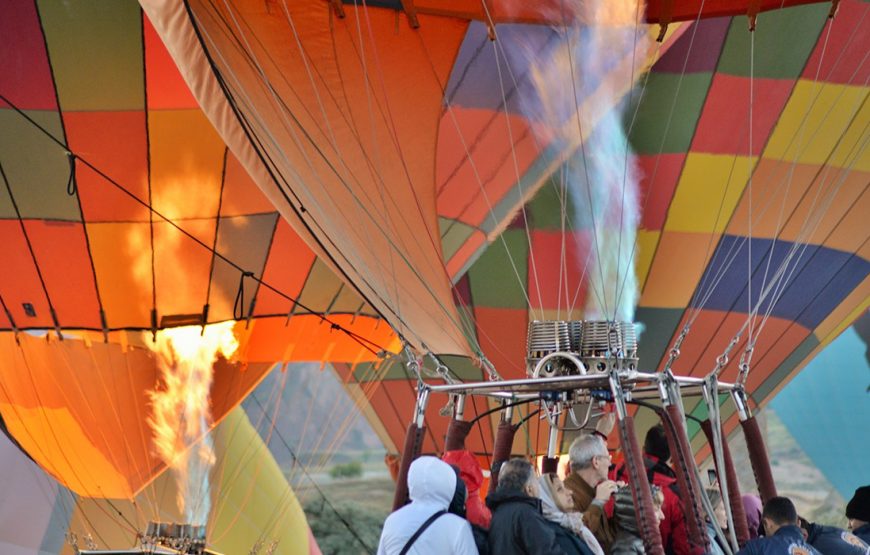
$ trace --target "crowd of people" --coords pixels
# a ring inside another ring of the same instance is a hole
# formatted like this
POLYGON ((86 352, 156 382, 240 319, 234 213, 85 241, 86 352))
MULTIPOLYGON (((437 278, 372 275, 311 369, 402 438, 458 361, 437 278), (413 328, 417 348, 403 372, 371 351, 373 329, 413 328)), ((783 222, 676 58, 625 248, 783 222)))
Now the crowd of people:
MULTIPOLYGON (((441 459, 429 456, 420 457, 411 464, 407 479, 410 503, 391 514, 384 524, 377 555, 446 554, 479 555, 620 555, 645 553, 631 488, 624 482, 624 469, 613 466, 605 438, 613 426, 613 418, 604 418, 595 433, 580 435, 570 446, 568 471, 564 482, 554 473, 539 475, 527 459, 513 458, 499 467, 497 487, 486 496, 485 505, 478 494, 484 477, 475 457, 469 451, 450 451, 441 459)), ((736 555, 870 555, 870 486, 859 487, 845 509, 849 530, 812 523, 800 518, 791 499, 776 496, 762 505, 757 495, 742 496, 750 537, 736 555)), ((663 428, 655 425, 647 434, 644 444, 644 458, 663 546, 668 555, 725 555, 722 538, 729 525, 725 504, 717 488, 705 490, 714 514, 706 523, 707 547, 690 543, 675 472, 669 465, 670 454, 663 428)))

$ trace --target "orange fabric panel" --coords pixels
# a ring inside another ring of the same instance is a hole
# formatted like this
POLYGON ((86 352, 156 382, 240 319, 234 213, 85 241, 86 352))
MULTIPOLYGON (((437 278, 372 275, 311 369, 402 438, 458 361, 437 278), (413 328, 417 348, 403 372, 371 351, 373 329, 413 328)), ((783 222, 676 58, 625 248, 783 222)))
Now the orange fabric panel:
MULTIPOLYGON (((315 260, 315 255, 298 235, 293 231, 285 220, 279 219, 263 274, 263 281, 276 289, 292 298, 298 298, 307 279, 311 266, 315 260)), ((294 303, 261 285, 258 290, 257 303, 255 308, 256 314, 289 314, 294 303)))
POLYGON ((87 225, 87 231, 90 241, 92 258, 97 276, 97 282, 106 315, 107 325, 112 328, 150 328, 151 324, 152 293, 150 255, 150 229, 148 223, 92 223, 87 225))
MULTIPOLYGON (((252 320, 249 340, 244 349, 244 359, 251 362, 315 362, 328 361, 353 363, 378 360, 376 356, 342 331, 332 329, 330 324, 321 320, 320 316, 297 314, 288 320, 284 316, 252 320)), ((382 320, 369 317, 343 314, 329 315, 330 320, 376 345, 365 344, 376 351, 381 347, 391 352, 399 352, 398 340, 392 329, 382 320)))
POLYGON ((54 326, 50 313, 48 303, 40 284, 39 278, 18 220, 0 220, 0 257, 4 262, 3 270, 0 274, 0 293, 17 326, 21 328, 50 328, 54 326), (35 317, 27 316, 22 303, 30 303, 35 311, 35 317))
POLYGON ((152 201, 155 211, 174 221, 187 218, 216 218, 222 177, 223 159, 226 148, 205 115, 199 109, 149 112, 149 119, 152 201))
POLYGON ((293 3, 288 8, 304 52, 304 59, 285 14, 278 17, 260 2, 241 2, 231 18, 214 17, 227 6, 196 2, 186 4, 215 42, 208 47, 220 52, 219 65, 227 64, 257 115, 253 132, 270 134, 266 152, 299 195, 308 211, 301 217, 315 219, 324 229, 307 230, 267 173, 227 105, 226 95, 218 90, 183 7, 146 1, 142 4, 210 119, 268 197, 312 246, 314 237, 336 241, 337 262, 380 313, 399 312, 435 352, 464 353, 469 352, 458 326, 446 326, 430 316, 447 310, 447 319, 458 321, 440 254, 433 182, 437 126, 441 116, 442 93, 468 22, 422 16, 420 30, 397 28, 395 11, 345 7, 345 19, 336 19, 319 4, 293 3), (250 54, 257 59, 283 105, 276 104, 273 92, 261 87, 263 76, 219 26, 235 18, 246 22, 237 32, 257 32, 250 54), (382 181, 390 184, 390 194, 384 198, 384 209, 371 216, 363 213, 358 203, 381 198, 382 181), (380 271, 394 245, 402 245, 404 261, 396 257, 395 275, 380 271), (288 110, 298 121, 288 121, 288 110))
POLYGON ((63 116, 67 139, 71 149, 79 154, 135 197, 133 198, 82 163, 77 163, 77 186, 84 217, 88 222, 148 221, 148 177, 146 136, 144 112, 64 112, 63 116))
POLYGON ((221 213, 223 217, 231 216, 275 212, 275 208, 263 194, 239 162, 233 153, 227 153, 223 197, 221 207, 221 213))
MULTIPOLYGON (((158 317, 174 314, 201 314, 206 300, 211 266, 212 254, 209 250, 213 244, 215 228, 215 219, 181 221, 179 225, 188 233, 200 240, 206 247, 167 222, 154 222, 154 273, 155 277, 158 317)), ((139 264, 150 263, 150 248, 139 251, 139 264)), ((151 275, 149 267, 144 283, 140 281, 140 286, 150 282, 151 275)))
POLYGON ((657 246, 652 264, 642 289, 642 294, 638 304, 645 307, 680 308, 688 305, 708 262, 708 257, 713 256, 718 240, 717 236, 712 238, 706 234, 668 231, 663 233, 657 246))
POLYGON ((24 222, 36 255, 39 266, 59 321, 62 326, 75 328, 79 327, 100 328, 101 322, 93 272, 82 225, 77 223, 64 223, 39 220, 24 222))
POLYGON ((147 17, 143 17, 143 28, 145 55, 146 96, 149 110, 198 109, 196 101, 183 79, 150 21, 147 17))
POLYGON ((482 332, 478 338, 481 348, 504 379, 518 379, 526 377, 524 361, 526 356, 525 348, 529 316, 527 312, 523 310, 482 307, 478 306, 473 309, 478 330, 499 330, 498 336, 491 338, 482 332))
MULTIPOLYGON (((0 367, 0 411, 11 433, 28 453, 41 467, 78 494, 96 497, 130 498, 163 469, 163 464, 153 453, 150 430, 146 421, 150 411, 147 391, 155 386, 158 374, 155 359, 150 352, 140 347, 125 348, 118 344, 116 333, 109 343, 81 341, 69 338, 61 342, 22 334, 18 346, 12 333, 0 334, 0 354, 7 363, 0 367)), ((211 394, 213 419, 217 423, 258 383, 272 364, 251 364, 244 366, 223 362, 216 364, 211 394)))
POLYGON ((526 119, 517 115, 509 115, 509 123, 503 113, 486 110, 451 107, 457 123, 450 114, 445 114, 440 122, 436 174, 436 182, 438 189, 438 209, 441 216, 460 220, 475 225, 480 225, 489 215, 490 206, 495 207, 506 192, 516 186, 518 169, 520 178, 540 153, 535 138, 526 119), (514 141, 514 153, 511 148, 508 124, 514 141), (471 150, 470 155, 463 147, 463 143, 471 150), (513 166, 515 154, 518 167, 513 166))

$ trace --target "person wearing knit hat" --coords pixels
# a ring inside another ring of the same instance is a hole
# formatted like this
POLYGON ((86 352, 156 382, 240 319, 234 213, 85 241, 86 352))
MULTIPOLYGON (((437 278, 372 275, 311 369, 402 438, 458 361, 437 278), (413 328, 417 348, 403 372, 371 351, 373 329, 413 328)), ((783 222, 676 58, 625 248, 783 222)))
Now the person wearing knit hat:
POLYGON ((866 485, 856 489, 855 493, 846 506, 846 516, 848 520, 849 530, 865 542, 870 544, 870 485, 866 485))
MULTIPOLYGON (((645 553, 644 545, 638 528, 636 511, 630 487, 624 486, 618 489, 614 496, 614 517, 617 527, 616 537, 610 548, 610 555, 641 555, 645 553)), ((656 517, 659 522, 664 518, 662 507, 664 496, 660 487, 656 486, 651 486, 656 517)))

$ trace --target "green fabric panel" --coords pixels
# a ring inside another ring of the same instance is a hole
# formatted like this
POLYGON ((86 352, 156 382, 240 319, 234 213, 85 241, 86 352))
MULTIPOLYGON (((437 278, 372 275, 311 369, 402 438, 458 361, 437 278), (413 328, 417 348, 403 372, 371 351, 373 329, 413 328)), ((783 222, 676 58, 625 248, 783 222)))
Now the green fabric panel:
POLYGON ((444 260, 450 260, 453 256, 471 235, 474 231, 473 227, 459 221, 441 217, 439 217, 439 224, 443 255, 444 260))
MULTIPOLYGON (((298 298, 300 303, 313 310, 324 311, 333 301, 343 286, 343 282, 336 276, 334 272, 323 263, 320 259, 316 259, 312 265, 310 272, 303 288, 298 298)), ((303 309, 296 307, 295 313, 306 313, 303 309)))
POLYGON ((141 15, 138 3, 114 1, 110 2, 95 0, 70 3, 53 0, 38 0, 38 7, 47 42, 48 51, 61 107, 64 111, 142 110, 145 104, 141 15))
MULTIPOLYGON (((0 110, 0 161, 19 209, 23 218, 82 221, 77 198, 66 194, 70 171, 69 162, 65 151, 20 115, 10 110, 0 110)), ((26 114, 55 137, 62 141, 63 134, 58 113, 53 112, 34 111, 26 114)), ((17 218, 4 184, 0 182, 0 219, 17 218)))
MULTIPOLYGON (((684 406, 686 413, 701 420, 706 420, 709 415, 706 404, 699 396, 693 399, 689 398, 683 398, 684 406)), ((735 409, 733 403, 728 402, 730 395, 726 394, 719 394, 720 415, 723 422, 733 414, 735 409)), ((697 440, 696 435, 704 436, 699 424, 690 419, 687 422, 687 434, 690 439, 697 440)), ((705 438, 702 442, 706 442, 705 438)))
MULTIPOLYGON (((655 72, 651 72, 630 138, 632 146, 637 154, 659 154, 660 149, 665 153, 679 153, 689 151, 695 128, 705 101, 708 89, 712 81, 712 73, 706 72, 685 75, 680 85, 680 75, 655 72), (665 131, 668 126, 668 118, 676 94, 676 104, 666 136, 665 131), (664 144, 662 149, 663 136, 664 144)), ((636 107, 632 105, 625 112, 624 126, 628 127, 636 107)))
MULTIPOLYGON (((221 218, 216 251, 243 269, 254 272, 255 276, 261 277, 271 242, 272 235, 278 215, 274 213, 259 215, 221 218)), ((240 271, 216 257, 211 277, 212 282, 209 302, 213 310, 209 315, 209 320, 216 321, 234 317, 232 313, 226 314, 215 313, 218 307, 228 306, 227 310, 232 312, 234 300, 238 292, 240 279, 240 271), (217 301, 217 299, 226 300, 229 305, 217 301)), ((248 312, 250 300, 256 293, 259 284, 251 279, 245 279, 244 316, 248 312)))
POLYGON ((337 297, 333 299, 331 306, 328 307, 330 313, 341 313, 354 314, 361 309, 363 302, 357 293, 351 288, 345 285, 339 290, 337 297))
MULTIPOLYGON (((811 52, 815 46, 830 9, 830 3, 814 4, 766 12, 759 14, 754 38, 755 46, 754 76, 759 78, 792 79, 799 77, 811 52)), ((748 29, 746 18, 735 17, 731 23, 717 70, 729 74, 748 77, 750 73, 750 56, 751 34, 748 29)))
POLYGON ((768 377, 752 394, 752 398, 759 404, 763 403, 777 385, 783 380, 788 378, 795 368, 819 345, 819 341, 814 334, 810 334, 768 377))
POLYGON ((666 357, 670 349, 673 335, 679 325, 684 311, 679 309, 650 308, 638 307, 635 316, 635 322, 643 324, 645 328, 639 336, 638 354, 641 368, 647 371, 656 371, 661 360, 666 357))
POLYGON ((469 279, 474 306, 481 307, 527 309, 528 304, 524 292, 527 288, 528 242, 524 230, 513 229, 504 231, 501 239, 496 239, 487 249, 469 271, 469 279), (519 280, 514 270, 514 266, 519 275, 519 280))
POLYGON ((566 212, 566 232, 575 224, 570 220, 574 219, 575 208, 571 193, 566 189, 564 196, 561 190, 561 177, 564 170, 564 166, 557 169, 527 206, 527 214, 530 221, 530 226, 536 230, 562 230, 562 205, 564 201, 566 212))

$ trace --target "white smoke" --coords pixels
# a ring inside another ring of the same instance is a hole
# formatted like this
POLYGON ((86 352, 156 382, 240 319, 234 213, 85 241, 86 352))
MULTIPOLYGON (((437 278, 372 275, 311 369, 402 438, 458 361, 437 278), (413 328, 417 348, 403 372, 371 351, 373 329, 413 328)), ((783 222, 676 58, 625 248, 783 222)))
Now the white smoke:
POLYGON ((639 202, 639 175, 623 126, 623 114, 627 104, 627 94, 637 81, 647 60, 650 44, 646 26, 639 22, 645 7, 636 0, 575 0, 568 12, 574 14, 569 25, 558 30, 561 38, 553 42, 549 52, 532 52, 535 60, 531 74, 538 98, 524 102, 524 110, 537 124, 535 128, 541 139, 573 152, 565 167, 575 212, 573 220, 575 232, 589 234, 590 260, 586 274, 589 284, 584 318, 632 321, 639 293, 633 261, 636 256, 635 244, 640 215, 639 202))

